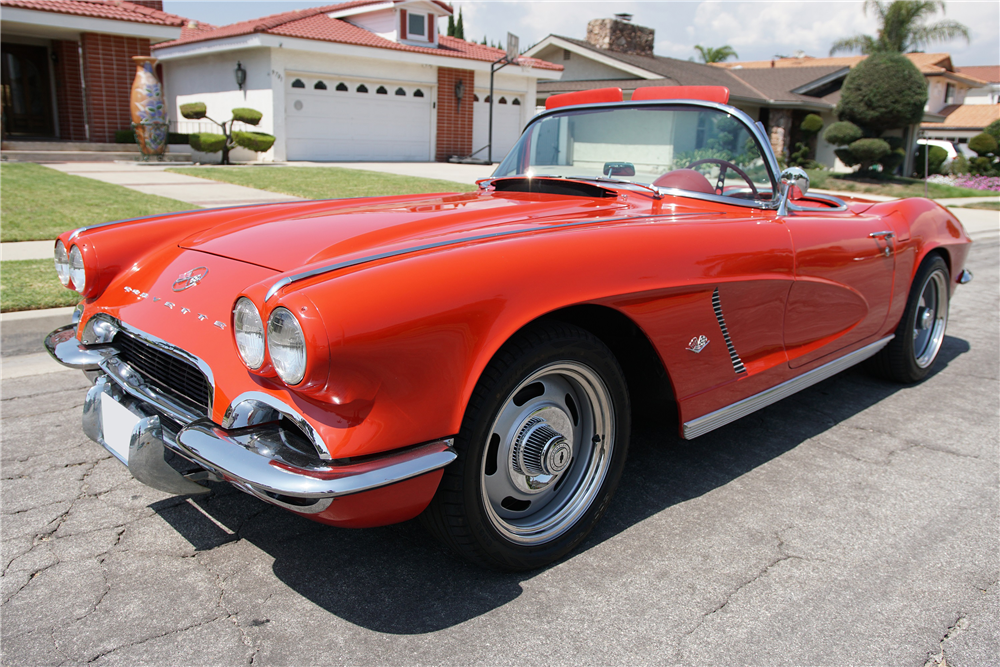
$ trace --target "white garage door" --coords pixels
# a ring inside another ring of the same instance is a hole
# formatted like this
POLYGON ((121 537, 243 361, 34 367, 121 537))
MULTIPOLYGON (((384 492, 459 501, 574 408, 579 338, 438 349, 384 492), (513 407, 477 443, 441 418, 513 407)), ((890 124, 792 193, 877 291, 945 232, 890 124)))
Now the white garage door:
POLYGON ((342 80, 334 77, 318 78, 286 74, 286 111, 287 159, 318 161, 352 160, 431 161, 431 120, 432 108, 430 87, 374 81, 342 80))
MULTIPOLYGON (((523 101, 519 96, 497 92, 496 97, 497 101, 493 106, 493 138, 492 159, 496 162, 501 161, 511 149, 520 135, 522 129, 521 122, 521 112, 523 101)), ((473 151, 478 150, 489 143, 489 116, 488 91, 477 91, 474 101, 473 124, 473 151)), ((474 157, 486 159, 488 153, 484 150, 477 153, 474 157)))

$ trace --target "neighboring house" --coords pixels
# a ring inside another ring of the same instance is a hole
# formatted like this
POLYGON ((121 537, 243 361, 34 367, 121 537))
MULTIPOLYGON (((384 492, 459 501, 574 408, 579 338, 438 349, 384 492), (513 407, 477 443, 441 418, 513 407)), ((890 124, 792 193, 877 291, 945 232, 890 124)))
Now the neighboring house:
MULTIPOLYGON (((1000 92, 1000 66, 955 68, 948 53, 910 53, 904 55, 924 74, 928 87, 928 101, 925 107, 926 115, 920 126, 923 135, 929 138, 948 140, 958 144, 967 143, 968 139, 982 131, 984 127, 1000 116, 1000 107, 997 103, 1000 92)), ((821 66, 853 68, 867 56, 856 56, 817 58, 801 56, 771 60, 721 63, 716 65, 739 74, 746 72, 768 72, 806 70, 821 66)), ((836 101, 835 96, 829 96, 830 101, 836 101)))
POLYGON ((1000 64, 992 66, 981 66, 961 67, 957 69, 960 74, 975 78, 985 82, 985 85, 969 90, 966 94, 964 105, 981 105, 986 104, 991 105, 1000 103, 1000 64))
POLYGON ((130 129, 129 92, 136 71, 130 56, 150 54, 150 45, 179 38, 187 19, 162 11, 162 1, 130 2, 122 0, 0 0, 0 49, 2 53, 2 138, 113 142, 116 130, 130 129))
MULTIPOLYGON (((452 6, 436 0, 358 0, 328 6, 287 12, 217 28, 188 30, 177 40, 155 46, 154 53, 163 66, 167 105, 179 131, 214 131, 210 123, 184 122, 179 113, 181 103, 205 101, 210 118, 229 119, 231 108, 246 106, 264 112, 259 130, 276 135, 274 147, 256 160, 446 160, 454 156, 485 158, 487 138, 491 65, 503 57, 503 51, 439 34, 438 22, 452 14, 452 6), (239 91, 234 75, 238 63, 246 72, 246 84, 239 91)), ((559 78, 563 66, 524 56, 496 73, 494 83, 493 160, 501 159, 533 114, 537 80, 559 78)))
MULTIPOLYGON (((616 15, 615 19, 595 19, 588 24, 586 40, 550 35, 526 51, 525 55, 559 63, 565 67, 560 81, 539 83, 537 103, 541 107, 549 94, 603 87, 621 87, 627 99, 636 88, 648 86, 699 85, 726 86, 730 91, 730 103, 746 112, 765 126, 776 154, 786 156, 803 138, 798 128, 806 115, 812 113, 820 115, 826 124, 834 122, 833 112, 841 83, 850 68, 843 65, 830 65, 788 70, 731 70, 689 61, 659 56, 653 54, 654 30, 633 24, 627 15, 616 15)), ((832 167, 835 163, 834 148, 817 136, 814 140, 817 160, 832 167)))

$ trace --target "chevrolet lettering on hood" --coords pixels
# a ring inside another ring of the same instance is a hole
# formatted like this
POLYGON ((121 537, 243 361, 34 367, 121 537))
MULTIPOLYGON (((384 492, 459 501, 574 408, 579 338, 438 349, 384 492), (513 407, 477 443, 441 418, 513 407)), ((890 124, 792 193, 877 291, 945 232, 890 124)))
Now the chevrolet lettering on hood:
MULTIPOLYGON (((138 481, 173 494, 207 493, 228 483, 262 501, 324 524, 353 528, 383 526, 416 518, 452 551, 478 564, 507 571, 537 569, 561 559, 582 544, 608 508, 617 484, 648 485, 648 480, 625 470, 634 408, 653 424, 676 424, 678 438, 693 440, 870 358, 872 370, 893 381, 910 384, 928 377, 943 346, 951 294, 973 276, 963 267, 972 241, 951 211, 921 197, 879 202, 812 193, 804 170, 780 168, 764 125, 729 103, 724 87, 639 87, 625 103, 620 87, 553 95, 527 125, 510 153, 476 191, 291 202, 201 210, 97 225, 61 235, 55 245, 55 267, 62 284, 80 294, 79 321, 50 333, 45 346, 62 365, 83 370, 93 382, 83 405, 83 432, 122 461, 138 481)), ((740 428, 728 428, 722 438, 741 438, 740 428)))

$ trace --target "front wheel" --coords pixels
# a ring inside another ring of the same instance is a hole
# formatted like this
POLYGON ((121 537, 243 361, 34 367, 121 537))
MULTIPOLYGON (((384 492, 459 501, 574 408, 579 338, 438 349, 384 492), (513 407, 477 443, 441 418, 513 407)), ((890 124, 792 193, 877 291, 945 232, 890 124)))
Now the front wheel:
POLYGON ((422 519, 431 531, 455 552, 475 562, 498 569, 525 570, 540 567, 560 558, 580 543, 603 514, 620 477, 626 455, 630 425, 628 395, 622 372, 611 351, 591 333, 567 324, 551 322, 529 328, 509 341, 489 364, 473 394, 455 444, 460 457, 446 469, 439 490, 422 519))
POLYGON ((946 263, 939 255, 933 255, 922 263, 913 282, 904 313, 891 342, 873 358, 874 368, 884 377, 898 382, 911 383, 921 380, 928 374, 943 344, 948 319, 950 286, 949 270, 946 263))

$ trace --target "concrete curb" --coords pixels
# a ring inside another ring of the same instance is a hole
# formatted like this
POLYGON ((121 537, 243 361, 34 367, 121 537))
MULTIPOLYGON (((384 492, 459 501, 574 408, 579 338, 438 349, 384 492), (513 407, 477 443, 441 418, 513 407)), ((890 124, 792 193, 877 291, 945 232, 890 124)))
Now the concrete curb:
POLYGON ((57 308, 22 311, 9 312, 0 314, 0 323, 5 323, 14 321, 38 319, 53 317, 65 317, 68 323, 70 320, 75 307, 61 307, 57 308))

